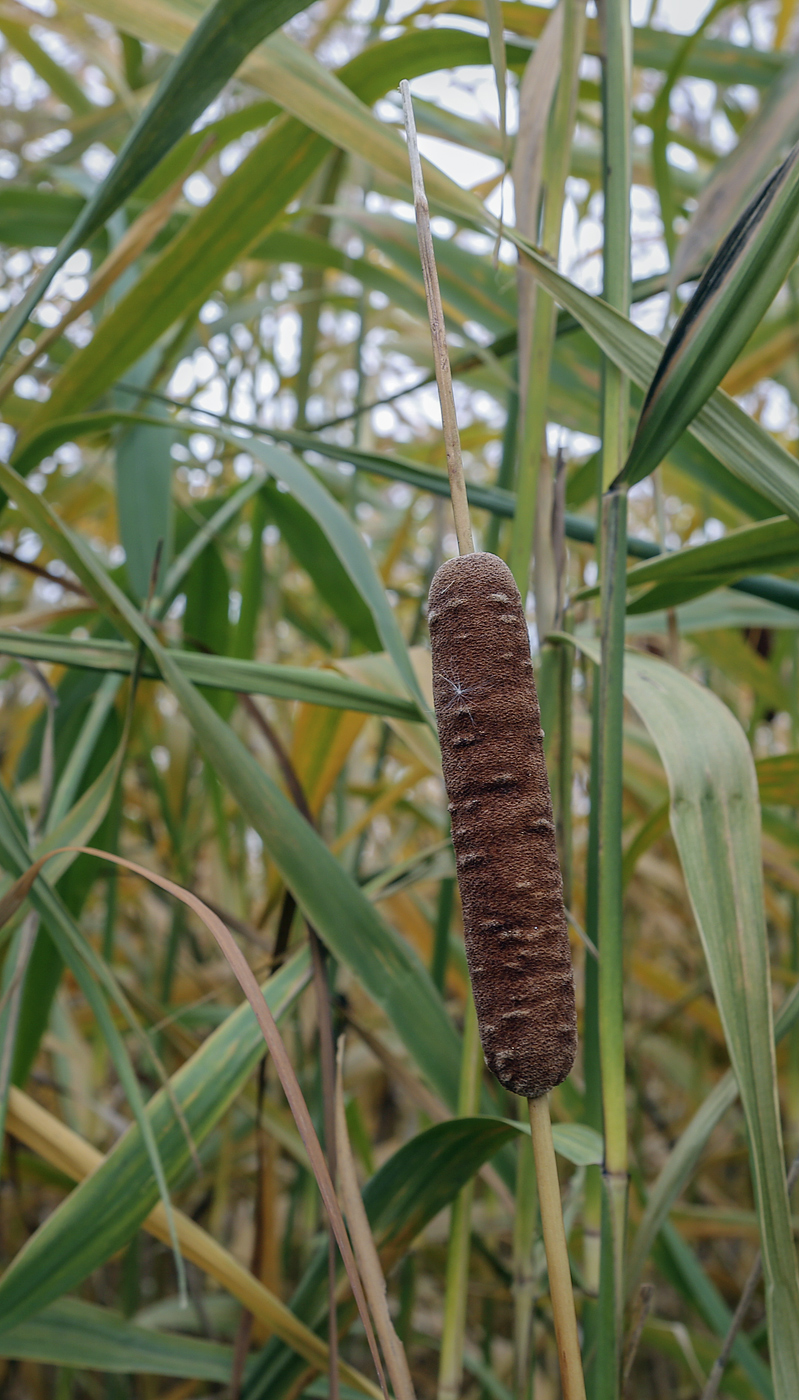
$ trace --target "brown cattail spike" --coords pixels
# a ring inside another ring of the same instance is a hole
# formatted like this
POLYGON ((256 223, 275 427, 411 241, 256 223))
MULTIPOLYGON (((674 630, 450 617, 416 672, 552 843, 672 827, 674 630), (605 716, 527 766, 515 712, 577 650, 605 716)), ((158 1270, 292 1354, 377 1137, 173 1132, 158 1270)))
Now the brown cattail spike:
POLYGON ((522 601, 509 568, 493 554, 475 553, 448 560, 436 572, 430 589, 428 617, 432 648, 434 697, 463 910, 466 950, 485 1057, 489 1067, 505 1087, 528 1099, 542 1096, 568 1076, 576 1054, 576 1017, 572 970, 538 702, 522 601))

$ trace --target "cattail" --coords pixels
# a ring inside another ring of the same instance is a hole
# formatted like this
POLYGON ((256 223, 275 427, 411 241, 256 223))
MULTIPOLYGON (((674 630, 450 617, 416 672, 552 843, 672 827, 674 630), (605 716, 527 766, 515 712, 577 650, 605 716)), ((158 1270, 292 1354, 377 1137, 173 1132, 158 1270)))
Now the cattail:
POLYGON ((567 1077, 575 1059, 577 1034, 573 978, 542 731, 525 618, 519 591, 507 565, 491 553, 467 553, 446 562, 437 570, 430 589, 428 619, 432 648, 434 698, 463 911, 466 950, 485 1059, 504 1087, 531 1100, 541 1097, 567 1077))

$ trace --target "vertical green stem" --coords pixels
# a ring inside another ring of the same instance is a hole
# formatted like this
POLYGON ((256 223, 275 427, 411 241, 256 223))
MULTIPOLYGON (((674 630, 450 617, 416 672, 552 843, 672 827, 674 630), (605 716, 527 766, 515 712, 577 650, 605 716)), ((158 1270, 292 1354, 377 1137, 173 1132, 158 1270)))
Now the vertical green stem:
MULTIPOLYGON (((599 1166, 590 1166, 586 1173, 583 1242, 583 1276, 587 1295, 583 1310, 584 1365, 588 1394, 593 1396, 599 1323, 597 1301, 600 1285, 600 1249, 602 1178, 599 1166)), ((585 1094, 584 1120, 587 1124, 599 1131, 603 1130, 602 1089, 600 1062, 598 1012, 598 962, 586 950, 584 970, 584 1002, 583 1055, 585 1094)), ((594 671, 592 701, 592 729, 590 787, 591 804, 589 819, 586 880, 586 930, 594 946, 598 944, 598 899, 599 801, 599 674, 594 671)))
MULTIPOLYGON (((627 1135, 624 1057, 622 902, 622 749, 626 542, 626 490, 612 489, 626 457, 629 422, 629 382, 607 359, 603 365, 601 484, 603 490, 601 551, 602 621, 602 661, 599 679, 598 945, 599 949, 598 1019, 605 1141, 602 1248, 595 1388, 595 1400, 618 1400, 623 1326, 623 1276, 627 1198, 627 1135)), ((629 0, 602 0, 599 11, 603 76, 604 221, 603 298, 627 316, 630 303, 630 213, 632 36, 629 0)))
POLYGON ((432 979, 440 993, 444 994, 449 947, 449 936, 454 899, 455 881, 454 877, 448 877, 441 881, 434 937, 434 944, 430 970, 432 979))
MULTIPOLYGON (((438 1384, 438 1400, 457 1400, 461 1388, 467 1305, 473 1186, 471 1181, 458 1195, 452 1207, 446 1276, 445 1304, 438 1384)), ((483 1059, 473 998, 469 992, 467 999, 458 1108, 458 1116, 472 1116, 478 1111, 483 1059)))
POLYGON ((606 1200, 603 1215, 603 1254, 600 1289, 600 1323, 596 1393, 603 1400, 614 1400, 618 1393, 618 1374, 623 1325, 623 1284, 627 1183, 627 1129, 625 1083, 623 986, 622 869, 622 777, 624 633, 626 590, 626 488, 608 491, 602 501, 602 616, 600 698, 598 899, 599 957, 598 1016, 605 1144, 604 1178, 606 1200), (610 1311, 611 1296, 614 1328, 604 1325, 610 1311), (607 1258, 606 1243, 611 1246, 612 1258, 607 1258))
MULTIPOLYGON (((513 388, 508 391, 507 402, 507 414, 502 443, 502 455, 496 481, 497 486, 506 490, 513 490, 515 481, 519 411, 519 395, 518 388, 513 388)), ((485 551, 492 553, 498 553, 501 519, 498 515, 492 513, 486 527, 485 538, 485 551)), ((510 370, 515 380, 518 375, 518 360, 515 356, 510 370)))

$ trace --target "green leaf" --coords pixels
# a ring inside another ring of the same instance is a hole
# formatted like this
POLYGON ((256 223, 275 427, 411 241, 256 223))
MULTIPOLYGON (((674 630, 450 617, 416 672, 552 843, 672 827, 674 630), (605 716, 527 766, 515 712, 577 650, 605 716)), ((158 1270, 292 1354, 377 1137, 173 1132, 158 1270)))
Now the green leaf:
POLYGON ((121 432, 116 449, 116 492, 120 542, 125 550, 127 575, 135 596, 142 600, 148 597, 156 552, 160 541, 162 550, 159 580, 170 562, 173 541, 172 476, 174 464, 170 451, 177 438, 174 428, 165 422, 163 428, 145 424, 136 424, 121 432))
MULTIPOLYGON (((278 480, 283 482, 321 528, 360 597, 369 609, 378 635, 393 660, 410 696, 415 699, 423 714, 430 713, 408 656, 408 651, 383 587, 361 536, 351 520, 313 473, 300 459, 278 447, 271 446, 255 438, 248 438, 245 446, 278 480)), ((229 433, 221 433, 231 445, 242 446, 242 440, 229 433)))
POLYGON ((381 644, 372 614, 328 540, 322 528, 303 506, 291 494, 279 490, 273 481, 262 488, 269 516, 277 525, 292 555, 312 579, 320 597, 358 641, 369 650, 379 650, 381 644))
POLYGON ((77 1299, 63 1298, 15 1327, 0 1331, 0 1357, 109 1373, 159 1375, 229 1383, 234 1349, 206 1341, 162 1333, 136 1325, 107 1309, 77 1299))
MULTIPOLYGON (((624 666, 624 694, 640 714, 658 750, 669 781, 672 831, 681 861, 747 1123, 753 1184, 760 1225, 771 1355, 776 1395, 785 1400, 799 1392, 799 1279, 791 1234, 781 1129, 776 1093, 776 1064, 760 847, 759 802, 754 764, 746 736, 725 704, 715 695, 669 665, 641 653, 627 651, 624 666)), ((597 646, 585 643, 582 648, 596 662, 597 646)))
MULTIPOLYGON (((793 567, 799 559, 799 525, 784 515, 753 525, 744 526, 710 542, 663 553, 628 569, 626 578, 628 591, 646 585, 654 585, 653 589, 635 600, 627 611, 642 612, 672 606, 739 578, 759 564, 767 564, 774 568, 793 567)), ((584 592, 586 597, 599 591, 593 588, 584 592)))
POLYGON ((196 643, 201 651, 205 646, 214 654, 223 656, 227 653, 230 633, 229 616, 229 576, 220 552, 215 543, 210 542, 195 560, 184 581, 186 605, 183 621, 184 636, 189 646, 196 643))
MULTIPOLYGON (((288 666, 172 650, 169 656, 188 679, 201 686, 264 695, 397 718, 418 723, 422 718, 415 703, 402 697, 395 697, 378 688, 360 684, 338 675, 335 671, 288 666)), ((85 642, 73 638, 0 630, 0 640, 5 654, 85 669, 131 674, 136 651, 128 644, 98 639, 85 642)), ((145 662, 141 670, 144 677, 155 677, 160 674, 154 664, 145 662)))
POLYGON ((81 212, 86 202, 80 195, 20 186, 8 185, 0 191, 0 242, 11 247, 57 246, 81 212))
POLYGON ((799 147, 795 148, 753 199, 712 260, 674 328, 648 390, 633 443, 619 480, 631 484, 650 474, 713 393, 769 307, 799 253, 799 147))
MULTIPOLYGON (((721 390, 717 388, 689 424, 690 433, 734 474, 794 519, 799 521, 799 475, 796 469, 796 459, 721 390)), ((592 297, 560 274, 529 244, 507 230, 529 260, 540 283, 548 289, 559 304, 572 313, 604 353, 635 383, 646 388, 654 377, 662 349, 661 344, 598 298, 592 297)))
POLYGON ((303 0, 218 0, 203 16, 177 59, 172 65, 134 127, 104 181, 87 202, 53 259, 0 327, 0 360, 4 357, 55 275, 73 253, 85 244, 133 192, 202 113, 255 46, 303 7, 303 0))
MULTIPOLYGON (((695 1306, 705 1321, 721 1339, 726 1337, 733 1316, 715 1285, 708 1277, 691 1249, 671 1223, 667 1221, 660 1231, 660 1241, 666 1261, 658 1250, 660 1263, 666 1262, 667 1277, 695 1306)), ((770 1400, 775 1395, 769 1371, 747 1336, 739 1332, 732 1349, 732 1355, 764 1398, 770 1400)))
MULTIPOLYGON (((80 1183, 34 1234, 0 1280, 0 1307, 5 1327, 16 1326, 71 1289, 129 1240, 158 1200, 158 1191, 141 1127, 137 1122, 128 1129, 96 1171, 80 1183)), ((235 1099, 263 1052, 263 1038, 250 1005, 244 1001, 171 1078, 171 1091, 183 1112, 194 1141, 199 1144, 235 1099)), ((147 1125, 158 1147, 168 1181, 176 1182, 190 1163, 189 1146, 165 1088, 149 1101, 145 1110, 147 1125)), ((302 950, 263 986, 265 1000, 276 1018, 283 1014, 306 984, 309 973, 308 950, 302 950)))

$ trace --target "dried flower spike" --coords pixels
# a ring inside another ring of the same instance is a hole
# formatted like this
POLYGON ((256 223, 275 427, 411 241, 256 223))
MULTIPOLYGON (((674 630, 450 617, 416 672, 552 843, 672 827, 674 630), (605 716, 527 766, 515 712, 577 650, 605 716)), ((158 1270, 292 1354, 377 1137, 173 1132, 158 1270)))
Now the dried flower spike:
POLYGON ((509 567, 493 554, 470 552, 441 565, 430 587, 428 619, 432 647, 434 696, 463 911, 466 949, 485 1059, 503 1086, 531 1100, 547 1093, 568 1075, 575 1059, 577 1036, 573 978, 540 717, 522 601, 509 567))

